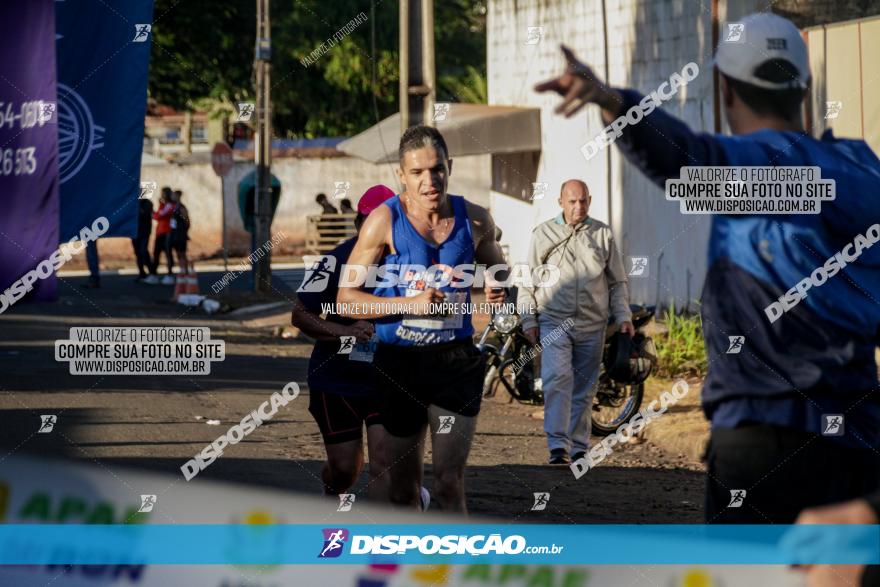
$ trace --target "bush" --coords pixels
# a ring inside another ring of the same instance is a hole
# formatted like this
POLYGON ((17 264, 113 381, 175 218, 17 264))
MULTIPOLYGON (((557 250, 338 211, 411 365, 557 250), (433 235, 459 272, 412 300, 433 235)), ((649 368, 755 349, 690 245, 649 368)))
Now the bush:
POLYGON ((657 375, 663 377, 698 376, 704 376, 707 369, 707 357, 703 337, 701 320, 699 315, 677 315, 674 305, 664 312, 664 321, 668 330, 666 334, 657 338, 655 342, 657 348, 658 360, 657 375))

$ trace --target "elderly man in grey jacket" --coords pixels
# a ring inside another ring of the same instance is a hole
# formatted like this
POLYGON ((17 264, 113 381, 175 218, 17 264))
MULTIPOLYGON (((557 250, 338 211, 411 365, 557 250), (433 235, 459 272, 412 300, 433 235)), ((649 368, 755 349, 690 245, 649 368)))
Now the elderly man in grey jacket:
POLYGON ((627 282, 624 266, 609 226, 588 216, 591 197, 585 182, 572 179, 563 183, 559 200, 562 211, 558 216, 537 226, 533 231, 529 254, 529 264, 533 271, 543 264, 555 265, 560 271, 559 281, 548 287, 520 288, 517 300, 526 336, 532 344, 542 343, 541 373, 545 404, 544 426, 550 452, 550 464, 566 465, 587 453, 591 426, 591 405, 599 372, 608 317, 612 315, 623 331, 631 336, 635 334, 629 308, 627 282))

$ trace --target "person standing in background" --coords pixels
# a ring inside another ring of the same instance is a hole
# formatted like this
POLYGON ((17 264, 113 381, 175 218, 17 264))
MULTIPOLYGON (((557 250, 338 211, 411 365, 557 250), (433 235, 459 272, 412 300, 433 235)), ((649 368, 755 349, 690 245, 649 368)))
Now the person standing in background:
POLYGON ((537 344, 541 333, 563 332, 543 347, 541 374, 545 399, 544 424, 551 465, 567 465, 584 457, 589 449, 592 400, 596 390, 609 315, 613 316, 621 331, 632 337, 635 333, 631 320, 626 272, 609 225, 589 217, 591 197, 587 184, 577 178, 563 182, 558 202, 562 212, 533 229, 529 253, 529 264, 533 272, 545 264, 555 265, 561 273, 554 287, 521 287, 518 291, 518 304, 525 336, 532 345, 537 344), (571 320, 571 328, 562 326, 571 320))
POLYGON ((100 287, 99 258, 97 243, 98 238, 87 243, 86 248, 86 259, 90 275, 87 283, 81 286, 85 288, 95 289, 100 287))
MULTIPOLYGON (((340 214, 356 214, 356 212, 352 206, 351 200, 345 198, 340 201, 340 214)), ((356 232, 357 228, 353 220, 348 226, 352 230, 356 232)))
POLYGON ((168 274, 160 281, 164 285, 170 285, 174 284, 173 271, 173 261, 169 241, 171 231, 170 222, 174 207, 172 202, 173 194, 171 188, 166 186, 162 188, 162 195, 159 202, 159 209, 153 213, 153 219, 157 220, 156 237, 154 241, 153 254, 150 276, 145 282, 152 284, 158 283, 157 272, 161 254, 165 253, 167 257, 168 274))
POLYGON ((318 193, 315 199, 315 202, 322 207, 322 214, 338 214, 339 212, 329 201, 325 193, 318 193))
POLYGON ((150 198, 139 198, 138 221, 137 236, 132 239, 132 243, 139 275, 135 280, 139 282, 145 282, 148 278, 152 263, 151 262, 148 250, 149 240, 152 230, 152 224, 153 206, 150 198))
POLYGON ((187 243, 189 239, 188 234, 190 227, 190 220, 188 209, 181 203, 182 193, 181 189, 173 191, 172 205, 173 205, 171 217, 169 224, 171 230, 168 239, 168 245, 170 249, 176 252, 180 269, 182 273, 188 273, 190 269, 190 265, 187 257, 187 243))
POLYGON ((341 200, 340 205, 340 214, 355 214, 356 212, 352 206, 352 202, 346 198, 341 200))

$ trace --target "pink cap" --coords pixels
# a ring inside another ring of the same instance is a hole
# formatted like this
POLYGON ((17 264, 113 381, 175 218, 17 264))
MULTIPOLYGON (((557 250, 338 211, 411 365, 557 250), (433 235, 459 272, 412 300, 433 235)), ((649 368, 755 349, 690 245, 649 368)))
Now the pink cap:
POLYGON ((370 187, 361 197, 357 205, 357 211, 365 216, 369 215, 373 211, 389 199, 396 195, 393 190, 382 184, 370 187))

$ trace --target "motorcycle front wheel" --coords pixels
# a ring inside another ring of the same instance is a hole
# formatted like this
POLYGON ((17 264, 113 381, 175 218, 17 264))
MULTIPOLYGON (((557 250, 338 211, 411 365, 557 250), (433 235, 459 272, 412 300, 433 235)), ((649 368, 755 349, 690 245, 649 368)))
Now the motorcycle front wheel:
POLYGON ((509 359, 501 365, 500 372, 499 382, 507 391, 512 398, 521 403, 535 405, 544 405, 543 392, 536 388, 533 367, 531 363, 518 371, 514 369, 515 360, 509 359))
POLYGON ((594 398, 592 408, 592 434, 599 436, 606 436, 613 433, 623 424, 636 414, 640 408, 644 397, 644 384, 628 385, 613 382, 603 374, 600 378, 599 387, 594 398))
POLYGON ((496 350, 493 348, 485 348, 483 352, 486 364, 483 387, 483 397, 487 398, 495 396, 499 383, 498 370, 501 362, 496 350))

